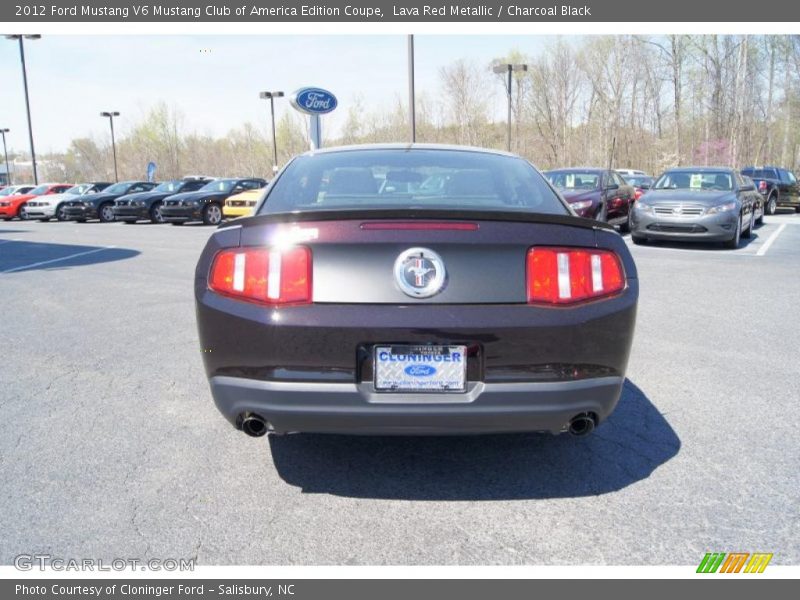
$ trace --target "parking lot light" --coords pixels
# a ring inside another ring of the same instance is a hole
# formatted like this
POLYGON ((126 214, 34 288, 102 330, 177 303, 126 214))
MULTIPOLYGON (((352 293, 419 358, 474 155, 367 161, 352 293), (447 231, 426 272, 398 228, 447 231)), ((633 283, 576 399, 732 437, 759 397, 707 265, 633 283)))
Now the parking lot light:
POLYGON ((270 99, 271 123, 272 132, 273 152, 273 173, 277 173, 278 169, 277 148, 275 122, 274 103, 274 99, 284 97, 284 91, 264 91, 259 94, 260 99, 270 99))
POLYGON ((34 184, 38 185, 38 176, 33 136, 29 97, 25 57, 24 50, 24 39, 33 40, 41 39, 41 35, 35 34, 15 34, 11 35, 5 35, 6 39, 18 41, 19 47, 21 64, 28 125, 30 146, 34 184))
POLYGON ((113 118, 120 116, 120 113, 115 111, 111 112, 109 111, 105 111, 100 113, 101 117, 109 118, 111 134, 115 177, 115 182, 119 181, 118 177, 117 158, 115 143, 115 136, 113 118))
POLYGON ((11 186, 11 174, 9 169, 9 165, 7 149, 6 142, 6 134, 11 130, 7 128, 0 128, 0 133, 2 136, 4 155, 5 159, 6 175, 6 184, 11 186))
POLYGON ((511 133, 512 111, 512 76, 513 72, 526 72, 529 65, 520 63, 516 64, 506 63, 499 63, 493 65, 492 69, 495 74, 507 74, 506 88, 508 104, 507 129, 507 150, 511 152, 511 133))

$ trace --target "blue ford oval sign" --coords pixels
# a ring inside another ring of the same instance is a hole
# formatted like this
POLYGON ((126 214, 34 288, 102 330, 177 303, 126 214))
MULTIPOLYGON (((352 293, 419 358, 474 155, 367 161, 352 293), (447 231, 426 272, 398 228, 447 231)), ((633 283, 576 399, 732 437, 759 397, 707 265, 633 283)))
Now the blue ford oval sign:
POLYGON ((410 365, 405 367, 404 371, 407 375, 415 377, 428 377, 434 375, 436 372, 436 368, 432 366, 426 365, 410 365))
POLYGON ((330 92, 320 88, 309 87, 297 90, 290 99, 292 106, 296 109, 307 114, 314 115, 326 114, 331 112, 336 109, 338 102, 335 96, 330 92))

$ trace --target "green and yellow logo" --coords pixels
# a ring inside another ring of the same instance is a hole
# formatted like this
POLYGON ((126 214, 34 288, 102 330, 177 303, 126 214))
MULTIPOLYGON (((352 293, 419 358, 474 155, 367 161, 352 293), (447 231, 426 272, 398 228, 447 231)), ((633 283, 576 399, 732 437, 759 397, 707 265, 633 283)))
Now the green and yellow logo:
POLYGON ((706 553, 695 572, 699 573, 763 573, 773 556, 773 553, 706 553))

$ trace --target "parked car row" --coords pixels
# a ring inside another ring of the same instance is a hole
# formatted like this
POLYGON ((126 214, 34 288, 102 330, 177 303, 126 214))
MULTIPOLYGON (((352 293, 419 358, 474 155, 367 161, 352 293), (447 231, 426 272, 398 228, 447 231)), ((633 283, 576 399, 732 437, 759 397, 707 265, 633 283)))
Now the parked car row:
POLYGON ((667 170, 657 180, 640 171, 607 169, 592 167, 575 167, 545 171, 544 175, 578 215, 619 226, 621 231, 630 232, 634 243, 641 244, 651 240, 722 242, 733 248, 738 247, 741 237, 750 238, 756 226, 762 223, 765 214, 774 214, 778 206, 793 208, 800 213, 800 187, 792 171, 777 167, 745 167, 741 171, 723 167, 679 167, 667 170))
POLYGON ((88 182, 75 185, 63 183, 48 183, 37 186, 27 185, 6 186, 0 190, 0 219, 30 219, 86 222, 93 219, 102 222, 121 221, 132 224, 143 219, 158 223, 170 222, 177 225, 192 221, 200 221, 209 225, 218 225, 223 219, 250 214, 260 198, 267 181, 260 178, 216 178, 193 176, 159 183, 135 180, 115 183, 105 182, 88 182))

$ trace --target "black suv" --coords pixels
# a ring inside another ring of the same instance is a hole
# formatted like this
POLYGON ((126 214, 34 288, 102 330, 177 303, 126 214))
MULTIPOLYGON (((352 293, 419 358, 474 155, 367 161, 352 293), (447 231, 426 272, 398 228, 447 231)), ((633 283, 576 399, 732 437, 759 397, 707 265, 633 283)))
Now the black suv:
POLYGON ((754 181, 757 189, 763 196, 765 200, 765 212, 770 215, 774 214, 778 206, 794 208, 796 212, 800 212, 800 186, 794 173, 790 170, 773 166, 751 167, 742 168, 741 174, 750 178, 754 181))
POLYGON ((121 196, 128 194, 148 191, 154 188, 157 184, 152 182, 142 181, 127 181, 113 184, 100 192, 87 196, 83 199, 70 201, 64 206, 63 211, 67 219, 82 222, 92 219, 98 219, 102 222, 112 222, 115 218, 113 210, 114 201, 121 196))
POLYGON ((218 225, 223 219, 222 207, 224 202, 229 196, 249 190, 258 189, 266 186, 267 181, 260 178, 222 178, 209 182, 198 191, 175 194, 166 198, 161 211, 163 220, 178 225, 191 221, 200 221, 208 225, 218 225))
POLYGON ((208 178, 185 178, 181 180, 166 181, 149 191, 127 194, 118 198, 115 202, 113 210, 116 220, 128 223, 135 223, 139 220, 149 219, 152 223, 163 223, 162 208, 164 199, 175 194, 198 191, 212 180, 208 178))

